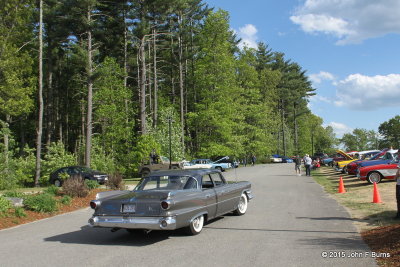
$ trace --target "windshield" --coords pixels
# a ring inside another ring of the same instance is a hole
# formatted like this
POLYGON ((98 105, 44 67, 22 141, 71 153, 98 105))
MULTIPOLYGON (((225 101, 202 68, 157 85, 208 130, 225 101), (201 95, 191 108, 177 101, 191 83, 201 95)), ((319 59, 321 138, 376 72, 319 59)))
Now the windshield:
POLYGON ((177 190, 190 189, 194 189, 198 188, 196 179, 192 177, 186 176, 149 176, 151 177, 146 177, 141 180, 139 184, 135 187, 134 191, 161 190, 177 190))

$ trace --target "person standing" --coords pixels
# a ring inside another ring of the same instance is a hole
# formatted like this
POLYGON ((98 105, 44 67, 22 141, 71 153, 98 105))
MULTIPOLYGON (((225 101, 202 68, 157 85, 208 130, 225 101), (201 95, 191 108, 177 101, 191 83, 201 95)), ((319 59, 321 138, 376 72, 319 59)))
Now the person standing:
POLYGON ((302 161, 300 157, 298 156, 300 155, 296 155, 295 160, 294 158, 295 168, 296 174, 299 176, 301 176, 301 171, 300 169, 302 161))
POLYGON ((312 159, 308 156, 310 155, 306 154, 303 160, 304 160, 304 164, 306 171, 306 176, 311 176, 311 169, 312 159))
POLYGON ((252 153, 251 160, 252 166, 254 166, 256 161, 256 156, 253 154, 252 153))
POLYGON ((399 220, 400 220, 400 168, 399 153, 400 153, 399 151, 397 156, 398 164, 398 169, 396 175, 396 191, 397 209, 397 213, 394 219, 399 220))

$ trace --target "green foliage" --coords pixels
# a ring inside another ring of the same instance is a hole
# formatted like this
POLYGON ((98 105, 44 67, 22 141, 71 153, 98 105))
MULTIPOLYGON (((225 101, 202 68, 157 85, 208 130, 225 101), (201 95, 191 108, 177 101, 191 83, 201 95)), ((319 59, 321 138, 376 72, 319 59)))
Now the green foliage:
POLYGON ((53 212, 57 211, 57 202, 53 195, 52 195, 45 193, 44 194, 30 195, 26 196, 24 200, 24 204, 26 209, 32 210, 38 212, 53 212))
POLYGON ((59 201, 61 204, 66 205, 70 205, 72 201, 72 197, 68 195, 64 195, 59 201))
POLYGON ((150 134, 145 134, 147 135, 142 135, 138 137, 136 144, 136 148, 134 152, 133 153, 132 152, 134 161, 136 164, 132 166, 136 171, 138 169, 137 168, 140 164, 144 163, 149 162, 149 158, 150 152, 154 149, 156 150, 157 154, 160 154, 161 148, 160 149, 160 144, 155 140, 154 136, 150 134))
POLYGON ((88 188, 82 179, 83 178, 77 177, 72 177, 66 180, 65 180, 62 187, 65 194, 72 197, 85 197, 89 194, 89 190, 88 188))
POLYGON ((20 218, 22 217, 26 217, 27 215, 25 211, 22 207, 16 207, 15 206, 14 211, 15 216, 20 218))
POLYGON ((68 166, 72 165, 76 165, 76 160, 73 154, 68 152, 65 148, 63 143, 61 141, 55 142, 50 144, 47 148, 47 152, 44 157, 44 161, 42 163, 42 169, 41 184, 46 184, 49 179, 49 174, 59 168, 68 166))
POLYGON ((355 128, 352 133, 348 133, 344 134, 340 141, 341 141, 343 145, 344 145, 346 150, 359 151, 363 151, 368 150, 377 149, 376 134, 374 131, 369 131, 365 129, 361 129, 355 128))
POLYGON ((91 180, 86 180, 84 181, 89 190, 95 189, 100 187, 100 185, 97 181, 91 180))
POLYGON ((400 116, 398 115, 389 120, 382 123, 379 127, 379 133, 383 136, 382 141, 382 146, 399 148, 400 146, 400 116))
POLYGON ((0 216, 4 216, 12 206, 11 202, 9 200, 2 196, 0 196, 0 216))
POLYGON ((17 192, 19 191, 11 190, 13 191, 7 191, 2 194, 3 197, 9 197, 24 198, 25 195, 21 192, 17 192))
MULTIPOLYGON (((92 154, 91 163, 91 168, 100 171, 107 173, 112 173, 116 171, 117 171, 116 160, 116 158, 113 158, 113 155, 108 155, 101 144, 101 140, 97 137, 92 139, 91 156, 92 154)), ((123 168, 122 165, 120 168, 124 169, 123 168)))
POLYGON ((43 190, 43 192, 48 194, 51 195, 55 196, 59 194, 60 190, 60 188, 55 186, 56 185, 50 185, 50 186, 43 190))
MULTIPOLYGON (((180 125, 180 120, 178 119, 178 115, 173 107, 168 107, 160 110, 159 118, 159 122, 157 128, 153 128, 149 130, 150 134, 152 135, 158 146, 154 146, 158 155, 162 155, 170 158, 169 151, 169 121, 171 118, 171 160, 180 160, 184 158, 183 148, 181 140, 181 135, 182 129, 180 125)), ((152 149, 151 148, 146 155, 149 155, 152 149)))

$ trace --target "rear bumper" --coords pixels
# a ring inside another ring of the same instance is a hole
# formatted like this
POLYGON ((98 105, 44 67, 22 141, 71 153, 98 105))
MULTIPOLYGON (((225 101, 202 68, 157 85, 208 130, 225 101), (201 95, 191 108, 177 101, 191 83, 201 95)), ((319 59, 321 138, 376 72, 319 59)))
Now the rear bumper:
POLYGON ((91 227, 119 228, 135 229, 158 230, 176 230, 176 217, 139 217, 107 216, 93 216, 88 222, 91 227))

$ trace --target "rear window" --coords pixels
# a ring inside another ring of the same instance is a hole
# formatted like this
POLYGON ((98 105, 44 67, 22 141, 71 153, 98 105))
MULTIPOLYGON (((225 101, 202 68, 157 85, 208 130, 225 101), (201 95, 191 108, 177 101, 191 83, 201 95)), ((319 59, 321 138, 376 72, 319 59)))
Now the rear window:
POLYGON ((188 176, 149 176, 151 177, 146 177, 142 179, 140 183, 136 186, 135 190, 147 191, 150 190, 179 190, 194 189, 198 188, 196 179, 192 177, 188 176))

